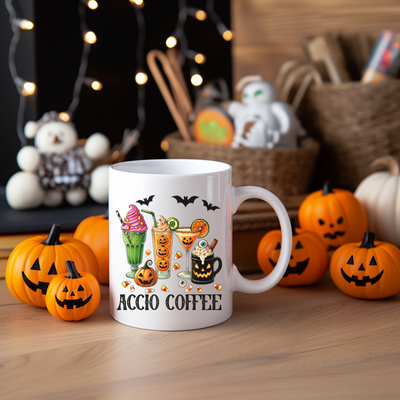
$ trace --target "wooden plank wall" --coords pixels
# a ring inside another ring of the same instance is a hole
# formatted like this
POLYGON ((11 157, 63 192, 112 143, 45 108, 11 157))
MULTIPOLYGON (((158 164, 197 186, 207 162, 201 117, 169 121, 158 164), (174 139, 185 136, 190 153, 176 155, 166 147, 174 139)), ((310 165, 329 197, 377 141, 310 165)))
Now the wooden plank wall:
POLYGON ((389 29, 400 31, 400 0, 252 0, 231 0, 232 25, 235 35, 232 45, 233 85, 244 75, 261 74, 266 80, 274 81, 279 68, 285 61, 295 58, 304 58, 301 43, 303 38, 327 32, 346 32, 350 33, 363 32, 377 34, 383 29, 389 29))

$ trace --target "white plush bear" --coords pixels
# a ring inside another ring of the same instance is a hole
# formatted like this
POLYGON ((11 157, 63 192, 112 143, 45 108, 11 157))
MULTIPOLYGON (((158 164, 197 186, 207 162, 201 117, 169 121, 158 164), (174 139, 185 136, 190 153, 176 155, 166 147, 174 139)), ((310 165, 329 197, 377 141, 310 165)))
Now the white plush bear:
POLYGON ((264 80, 260 75, 255 76, 247 76, 240 80, 236 86, 236 90, 242 90, 242 102, 238 102, 234 101, 229 105, 228 112, 233 118, 235 127, 235 136, 231 147, 239 147, 242 145, 246 147, 289 148, 297 148, 297 136, 304 136, 305 132, 296 116, 294 111, 290 104, 282 102, 278 102, 277 94, 274 86, 270 83, 264 80))
POLYGON ((38 122, 30 121, 25 125, 25 136, 29 138, 35 138, 35 146, 25 146, 17 153, 17 163, 21 170, 13 175, 9 180, 6 186, 6 198, 9 205, 15 209, 25 209, 37 207, 43 204, 52 207, 60 205, 64 199, 72 205, 80 205, 86 200, 88 192, 92 199, 101 204, 107 203, 108 195, 108 165, 104 164, 94 168, 93 161, 100 160, 106 156, 110 147, 110 143, 107 137, 100 133, 94 133, 88 138, 83 146, 78 146, 78 135, 73 123, 60 120, 58 112, 53 111, 44 114, 38 122))

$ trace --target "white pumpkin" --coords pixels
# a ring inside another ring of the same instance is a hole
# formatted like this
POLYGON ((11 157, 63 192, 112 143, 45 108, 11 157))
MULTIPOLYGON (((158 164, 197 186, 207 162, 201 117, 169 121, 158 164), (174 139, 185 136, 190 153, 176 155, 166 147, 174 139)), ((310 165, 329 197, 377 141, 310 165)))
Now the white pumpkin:
POLYGON ((370 165, 373 167, 379 165, 383 165, 387 167, 388 171, 375 172, 363 180, 356 189, 355 195, 367 211, 369 224, 369 230, 376 234, 377 239, 391 243, 400 247, 400 169, 397 160, 391 156, 386 156, 377 159, 370 165))

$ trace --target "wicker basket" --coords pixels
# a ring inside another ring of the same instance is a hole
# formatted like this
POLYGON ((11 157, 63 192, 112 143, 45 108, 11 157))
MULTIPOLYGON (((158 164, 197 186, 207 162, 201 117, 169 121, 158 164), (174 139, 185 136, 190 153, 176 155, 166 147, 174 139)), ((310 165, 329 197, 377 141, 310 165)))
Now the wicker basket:
POLYGON ((166 136, 164 140, 168 143, 166 153, 168 158, 201 159, 220 161, 230 164, 233 170, 233 186, 259 186, 267 189, 281 197, 308 193, 314 174, 314 170, 320 146, 315 139, 308 137, 303 139, 298 149, 274 149, 232 148, 182 140, 180 133, 176 132, 166 136))
POLYGON ((335 186, 351 190, 355 189, 362 179, 371 173, 370 164, 376 158, 390 154, 400 157, 400 80, 389 80, 380 83, 370 84, 362 84, 358 82, 352 82, 340 84, 330 84, 312 85, 307 92, 299 109, 298 115, 307 132, 321 143, 321 150, 318 165, 317 183, 327 179, 332 180, 335 186))

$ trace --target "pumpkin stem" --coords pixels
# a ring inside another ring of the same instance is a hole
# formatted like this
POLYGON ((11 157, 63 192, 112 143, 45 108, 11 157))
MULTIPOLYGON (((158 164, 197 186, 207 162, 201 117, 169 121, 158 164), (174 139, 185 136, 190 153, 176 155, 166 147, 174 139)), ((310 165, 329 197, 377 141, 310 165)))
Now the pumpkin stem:
POLYGON ((332 183, 330 181, 326 181, 323 186, 323 195, 326 195, 330 193, 333 193, 332 183))
POLYGON ((295 229, 295 220, 296 219, 292 218, 290 220, 292 231, 292 236, 296 236, 297 234, 297 233, 295 229))
POLYGON ((152 260, 148 260, 144 263, 146 264, 142 267, 145 269, 149 268, 153 263, 152 260))
POLYGON ((399 160, 394 157, 390 155, 386 156, 385 156, 378 158, 371 163, 370 166, 373 167, 380 165, 382 165, 388 168, 390 173, 393 175, 397 175, 397 177, 400 173, 400 170, 398 161, 399 160))
POLYGON ((109 218, 109 212, 108 207, 104 217, 102 218, 108 220, 109 218))
POLYGON ((60 234, 61 230, 61 226, 56 224, 53 224, 51 228, 50 232, 48 236, 42 243, 42 244, 49 245, 61 245, 62 243, 59 239, 60 234))
POLYGON ((367 231, 365 234, 362 244, 361 243, 360 248, 372 248, 376 247, 374 244, 374 240, 375 234, 371 232, 367 231))
POLYGON ((69 279, 77 279, 82 277, 76 269, 74 262, 68 260, 65 262, 69 273, 69 279))

